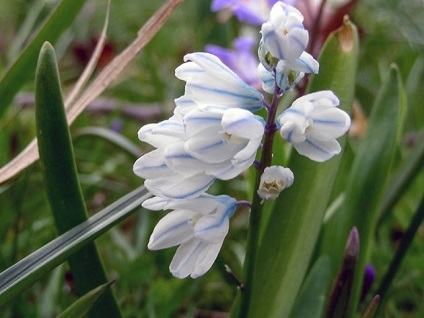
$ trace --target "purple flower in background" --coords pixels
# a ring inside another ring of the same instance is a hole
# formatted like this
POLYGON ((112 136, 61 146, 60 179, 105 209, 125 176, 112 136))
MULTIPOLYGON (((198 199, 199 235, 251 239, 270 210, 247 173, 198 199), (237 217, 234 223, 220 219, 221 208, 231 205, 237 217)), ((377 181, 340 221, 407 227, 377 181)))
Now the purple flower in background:
POLYGON ((262 83, 257 72, 258 59, 252 50, 253 45, 255 45, 257 41, 255 39, 248 37, 238 37, 233 44, 234 49, 229 49, 214 45, 208 45, 205 47, 205 51, 215 55, 227 66, 233 71, 245 82, 249 85, 256 88, 260 88, 262 83))
MULTIPOLYGON (((255 25, 259 25, 266 21, 269 17, 269 13, 272 6, 279 0, 213 0, 212 2, 211 9, 214 13, 223 9, 229 9, 240 21, 249 23, 255 25)), ((285 0, 282 2, 292 5, 298 0, 285 0)))

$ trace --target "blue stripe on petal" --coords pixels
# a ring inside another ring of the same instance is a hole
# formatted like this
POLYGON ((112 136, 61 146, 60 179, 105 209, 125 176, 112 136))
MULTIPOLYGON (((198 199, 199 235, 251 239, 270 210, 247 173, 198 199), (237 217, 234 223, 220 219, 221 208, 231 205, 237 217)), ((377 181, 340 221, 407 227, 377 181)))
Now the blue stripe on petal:
POLYGON ((305 142, 313 147, 317 150, 325 154, 330 154, 332 153, 323 148, 315 144, 308 139, 306 139, 305 142))
POLYGON ((194 195, 195 194, 200 193, 206 191, 215 180, 215 178, 213 179, 203 187, 200 188, 200 189, 184 194, 183 194, 179 196, 169 196, 175 199, 185 199, 190 197, 194 195))
POLYGON ((245 99, 258 102, 261 102, 261 100, 254 96, 251 96, 224 90, 220 89, 213 88, 201 85, 195 84, 187 84, 187 86, 191 86, 199 89, 207 91, 211 91, 215 93, 227 95, 235 97, 239 97, 245 99))

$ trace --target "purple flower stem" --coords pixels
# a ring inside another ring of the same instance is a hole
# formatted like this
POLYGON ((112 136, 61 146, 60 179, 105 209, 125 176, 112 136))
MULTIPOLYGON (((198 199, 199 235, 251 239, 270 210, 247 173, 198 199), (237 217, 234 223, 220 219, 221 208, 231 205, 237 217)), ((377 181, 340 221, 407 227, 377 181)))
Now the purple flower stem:
MULTIPOLYGON (((241 318, 248 317, 249 307, 251 301, 253 286, 253 281, 256 263, 260 229, 261 225, 261 212, 263 205, 261 205, 261 199, 255 190, 252 204, 249 225, 246 254, 243 268, 245 281, 243 285, 244 287, 241 294, 241 301, 239 309, 239 317, 241 318)), ((273 141, 275 133, 278 129, 275 123, 277 110, 279 101, 282 95, 279 93, 279 89, 276 84, 272 102, 270 105, 266 122, 263 146, 261 158, 256 174, 255 189, 259 189, 260 179, 265 168, 271 165, 272 159, 272 151, 273 141)))

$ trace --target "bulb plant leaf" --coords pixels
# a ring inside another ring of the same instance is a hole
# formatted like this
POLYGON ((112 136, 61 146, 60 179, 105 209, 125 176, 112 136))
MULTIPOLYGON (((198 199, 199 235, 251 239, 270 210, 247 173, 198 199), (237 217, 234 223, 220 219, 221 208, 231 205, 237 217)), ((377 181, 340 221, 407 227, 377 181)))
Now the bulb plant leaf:
MULTIPOLYGON (((53 214, 57 231, 62 234, 83 222, 88 218, 84 200, 78 178, 74 154, 62 97, 59 74, 54 49, 50 43, 46 42, 41 49, 36 74, 36 91, 35 95, 36 105, 36 124, 40 158, 48 200, 53 214)), ((70 256, 68 260, 72 275, 75 280, 77 293, 81 295, 86 293, 96 287, 107 282, 106 275, 96 247, 94 241, 78 252, 70 256)), ((103 298, 92 309, 90 316, 94 317, 99 316, 120 317, 120 312, 112 292, 108 290, 103 298)))

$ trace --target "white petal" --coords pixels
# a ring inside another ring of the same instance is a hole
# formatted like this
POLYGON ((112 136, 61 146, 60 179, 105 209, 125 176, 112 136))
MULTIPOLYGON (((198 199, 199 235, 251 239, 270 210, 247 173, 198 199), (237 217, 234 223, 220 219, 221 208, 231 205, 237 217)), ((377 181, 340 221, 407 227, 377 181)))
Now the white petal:
POLYGON ((191 278, 197 278, 203 275, 211 268, 217 257, 221 248, 223 241, 214 244, 210 244, 205 248, 202 251, 198 256, 196 262, 195 267, 191 274, 191 278))
POLYGON ((172 173, 165 163, 163 155, 163 149, 157 149, 146 154, 141 157, 134 163, 133 170, 136 175, 140 177, 145 179, 165 177, 172 173))
POLYGON ((169 213, 158 222, 154 229, 149 241, 148 248, 151 250, 157 250, 172 247, 188 241, 194 237, 193 226, 196 221, 196 217, 197 213, 186 210, 178 210, 169 213))
POLYGON ((197 108, 198 105, 190 98, 185 95, 182 96, 174 100, 176 105, 175 109, 174 110, 174 114, 179 117, 182 118, 188 113, 192 110, 197 108))
POLYGON ((275 89, 275 80, 270 71, 269 71, 264 67, 262 63, 261 62, 258 66, 258 73, 260 78, 262 82, 262 87, 264 91, 268 93, 273 94, 275 89))
POLYGON ((228 109, 222 117, 222 126, 225 132, 229 134, 234 135, 248 139, 262 137, 264 133, 264 122, 261 117, 257 116, 250 112, 242 109, 228 109))
POLYGON ((215 112, 210 112, 204 111, 196 109, 189 113, 184 117, 184 121, 186 128, 186 132, 190 137, 208 128, 216 126, 220 126, 222 117, 222 114, 215 112))
POLYGON ((224 162, 218 164, 210 165, 206 172, 207 175, 211 175, 219 179, 224 180, 230 180, 236 177, 242 173, 245 170, 252 165, 253 161, 254 161, 254 157, 253 156, 252 161, 252 162, 248 162, 247 161, 245 165, 233 165, 232 160, 232 159, 224 161, 224 162))
POLYGON ((251 161, 251 163, 253 163, 252 156, 254 160, 257 150, 261 143, 262 138, 257 138, 249 141, 245 148, 242 149, 242 150, 235 154, 232 160, 232 163, 237 166, 246 164, 247 161, 251 161))
POLYGON ((315 138, 321 140, 326 140, 341 137, 349 128, 351 123, 350 118, 347 113, 340 109, 335 107, 323 107, 315 107, 312 113, 313 121, 313 129, 311 135, 315 138))
POLYGON ((298 153, 318 162, 323 162, 331 158, 335 155, 339 154, 341 150, 339 143, 334 139, 326 141, 322 141, 313 139, 314 138, 308 138, 305 142, 297 144, 293 144, 298 153))
POLYGON ((314 59, 309 53, 305 52, 303 52, 299 58, 294 66, 293 70, 300 72, 317 74, 319 71, 319 62, 314 59))
POLYGON ((209 243, 216 243, 223 240, 227 234, 229 229, 229 221, 228 216, 224 214, 225 215, 206 215, 199 219, 194 228, 195 237, 209 243))
POLYGON ((192 239, 184 243, 179 246, 175 254, 169 267, 171 273, 176 277, 181 279, 186 277, 190 275, 194 271, 196 264, 197 259, 199 255, 204 249, 209 247, 208 244, 195 239, 192 239))
POLYGON ((179 142, 167 147, 164 152, 164 161, 167 166, 173 171, 181 175, 188 176, 194 175, 203 172, 207 169, 207 164, 195 158, 186 151, 184 147, 184 143, 179 142))
POLYGON ((191 138, 185 143, 185 150, 194 157, 204 162, 209 163, 219 163, 232 158, 234 154, 244 148, 244 143, 231 143, 223 140, 221 136, 215 128, 207 129, 191 138))
POLYGON ((168 203, 169 199, 164 198, 155 196, 146 200, 142 203, 142 206, 147 209, 157 211, 166 209, 166 204, 168 203))
POLYGON ((217 209, 218 205, 222 203, 218 199, 219 197, 214 196, 207 194, 203 194, 199 196, 199 197, 187 200, 169 200, 166 206, 167 209, 184 209, 198 212, 204 215, 212 212, 217 209))
MULTIPOLYGON (((184 62, 192 61, 197 67, 218 78, 223 78, 223 80, 230 81, 235 80, 239 80, 238 76, 224 64, 222 62, 219 58, 212 54, 203 52, 195 53, 188 54, 184 56, 184 62)), ((184 64, 189 64, 188 62, 184 64)))
POLYGON ((218 105, 228 107, 238 107, 255 110, 260 109, 262 105, 263 98, 262 94, 242 81, 239 77, 219 60, 216 56, 206 53, 193 53, 185 56, 185 60, 193 61, 184 64, 177 68, 176 72, 176 76, 186 81, 186 90, 185 95, 198 104, 207 104, 218 105))
POLYGON ((157 196, 175 199, 184 199, 193 198, 198 196, 207 190, 212 184, 215 179, 213 176, 209 176, 204 174, 198 174, 188 177, 183 177, 179 175, 170 175, 172 176, 156 179, 149 179, 144 182, 145 187, 152 193, 157 196))
POLYGON ((303 106, 299 106, 302 105, 306 102, 312 103, 314 107, 323 106, 334 106, 334 107, 339 105, 339 100, 335 94, 331 91, 327 90, 328 91, 320 91, 305 95, 299 98, 293 102, 292 107, 305 107, 303 106))

